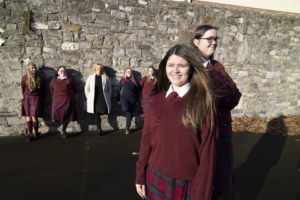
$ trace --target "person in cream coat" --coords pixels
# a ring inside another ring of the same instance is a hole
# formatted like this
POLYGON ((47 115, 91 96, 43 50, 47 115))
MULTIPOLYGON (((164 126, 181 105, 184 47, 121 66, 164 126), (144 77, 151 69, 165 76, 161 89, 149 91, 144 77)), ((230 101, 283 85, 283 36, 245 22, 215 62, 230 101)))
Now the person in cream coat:
POLYGON ((87 100, 87 112, 90 113, 94 114, 96 124, 97 124, 98 133, 98 137, 100 137, 102 132, 101 125, 101 119, 100 115, 107 114, 109 114, 111 110, 111 99, 112 89, 110 80, 106 74, 104 68, 102 64, 96 64, 93 68, 93 70, 94 74, 90 75, 87 80, 85 86, 85 93, 87 100))

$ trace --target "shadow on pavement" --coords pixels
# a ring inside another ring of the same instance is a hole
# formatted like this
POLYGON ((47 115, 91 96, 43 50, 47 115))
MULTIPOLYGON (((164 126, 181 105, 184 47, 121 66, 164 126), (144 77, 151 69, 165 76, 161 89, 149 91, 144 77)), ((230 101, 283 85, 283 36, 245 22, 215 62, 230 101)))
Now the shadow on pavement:
POLYGON ((266 133, 261 137, 251 150, 250 154, 245 162, 235 169, 235 175, 236 181, 232 193, 225 200, 254 200, 258 199, 269 173, 272 167, 277 165, 283 150, 287 137, 285 136, 287 132, 287 128, 283 121, 283 117, 279 117, 281 118, 276 118, 270 121, 268 124, 266 133), (275 135, 267 134, 269 130, 274 128, 270 125, 276 123, 280 124, 282 130, 280 135, 275 135))

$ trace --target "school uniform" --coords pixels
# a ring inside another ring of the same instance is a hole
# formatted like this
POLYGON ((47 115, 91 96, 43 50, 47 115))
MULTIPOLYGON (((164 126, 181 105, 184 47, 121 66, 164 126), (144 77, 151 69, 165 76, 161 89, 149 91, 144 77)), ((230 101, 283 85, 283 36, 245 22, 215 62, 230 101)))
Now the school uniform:
POLYGON ((158 89, 156 80, 152 77, 151 79, 150 77, 150 82, 147 81, 147 76, 146 76, 142 78, 140 82, 140 92, 142 93, 142 97, 141 102, 142 112, 140 116, 144 118, 145 118, 146 114, 152 99, 158 93, 158 89))
POLYGON ((122 84, 122 81, 123 79, 120 80, 119 85, 119 90, 117 98, 121 103, 122 109, 125 114, 126 112, 126 126, 128 129, 131 125, 131 121, 133 117, 133 112, 136 105, 136 101, 137 103, 139 98, 138 83, 134 85, 134 82, 130 80, 130 77, 126 77, 127 80, 122 84))
POLYGON ((202 64, 209 69, 214 69, 209 72, 211 77, 212 83, 217 87, 215 88, 222 89, 220 93, 221 97, 217 105, 218 129, 219 129, 218 138, 217 149, 217 154, 216 171, 214 185, 216 191, 219 197, 223 197, 229 194, 231 191, 235 181, 233 169, 234 169, 233 149, 232 140, 232 129, 231 125, 232 121, 231 114, 231 110, 236 106, 237 106, 241 97, 241 94, 235 84, 231 77, 227 74, 222 64, 217 61, 213 60, 214 61, 207 61, 202 64))
POLYGON ((159 93, 153 99, 149 107, 145 121, 142 135, 139 159, 136 165, 136 184, 146 185, 146 193, 147 199, 167 199, 178 200, 187 199, 210 200, 212 192, 214 173, 216 137, 216 129, 212 130, 210 128, 211 122, 209 113, 203 123, 202 130, 196 134, 193 132, 192 128, 186 129, 182 123, 181 114, 190 86, 189 83, 177 90, 178 97, 174 97, 171 85, 168 92, 159 93))
POLYGON ((50 92, 53 94, 52 99, 52 108, 51 115, 52 121, 69 122, 78 120, 78 116, 76 107, 75 96, 78 92, 78 86, 74 79, 70 77, 66 77, 62 79, 58 78, 53 79, 50 83, 50 92))
POLYGON ((36 89, 32 91, 28 88, 27 77, 28 79, 27 75, 26 75, 22 77, 21 81, 21 85, 23 97, 21 111, 21 116, 36 117, 43 117, 44 111, 44 100, 46 93, 45 85, 45 81, 43 80, 42 80, 40 88, 36 88, 36 89))

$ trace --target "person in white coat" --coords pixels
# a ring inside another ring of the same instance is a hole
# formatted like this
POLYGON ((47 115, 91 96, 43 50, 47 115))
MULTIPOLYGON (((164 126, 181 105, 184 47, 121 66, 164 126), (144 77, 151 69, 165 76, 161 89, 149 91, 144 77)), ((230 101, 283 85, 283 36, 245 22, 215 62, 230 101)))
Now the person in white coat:
POLYGON ((98 133, 98 137, 100 137, 102 133, 101 124, 101 119, 100 115, 107 114, 109 114, 111 110, 111 99, 112 89, 110 80, 106 74, 104 68, 102 64, 96 64, 93 68, 93 70, 94 74, 90 75, 87 79, 85 86, 85 93, 87 100, 87 112, 90 113, 94 114, 96 124, 97 124, 98 133))

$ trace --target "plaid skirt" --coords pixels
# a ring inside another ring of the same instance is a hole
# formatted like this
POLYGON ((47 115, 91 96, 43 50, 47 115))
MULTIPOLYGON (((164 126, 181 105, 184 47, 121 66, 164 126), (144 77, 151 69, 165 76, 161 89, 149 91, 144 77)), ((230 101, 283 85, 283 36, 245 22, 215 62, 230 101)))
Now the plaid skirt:
POLYGON ((78 118, 78 117, 75 100, 73 99, 66 99, 64 100, 56 100, 52 102, 52 108, 51 115, 52 121, 68 122, 72 121, 76 121, 78 118))
POLYGON ((44 111, 44 105, 43 98, 39 96, 33 96, 27 95, 23 98, 22 103, 21 112, 21 116, 36 117, 43 117, 44 111))
POLYGON ((232 129, 231 124, 219 124, 219 134, 217 146, 217 151, 216 149, 217 154, 216 171, 215 175, 214 186, 219 197, 223 197, 229 194, 231 191, 235 181, 233 169, 234 169, 233 147, 232 142, 232 129))
POLYGON ((193 180, 186 180, 174 179, 164 175, 153 168, 149 165, 148 166, 146 174, 146 199, 149 200, 191 200, 191 192, 193 184, 193 180))
POLYGON ((140 115, 140 117, 141 117, 145 118, 147 111, 151 102, 151 101, 155 95, 149 94, 142 94, 141 105, 142 111, 140 115))

